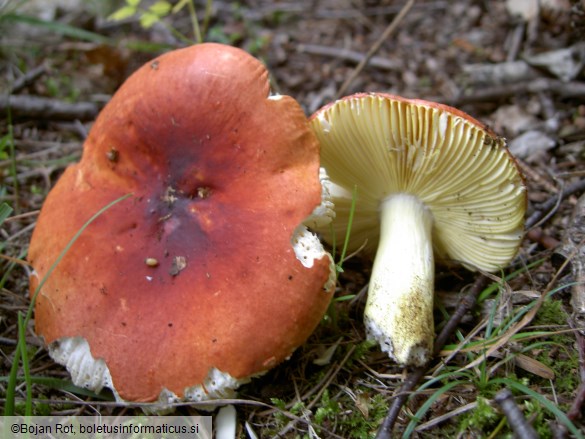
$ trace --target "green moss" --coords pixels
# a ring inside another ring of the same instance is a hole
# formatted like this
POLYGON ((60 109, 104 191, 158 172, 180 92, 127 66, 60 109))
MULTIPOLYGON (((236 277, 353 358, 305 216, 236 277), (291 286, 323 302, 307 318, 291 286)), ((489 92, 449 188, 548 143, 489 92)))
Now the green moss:
POLYGON ((547 439, 552 438, 552 434, 550 429, 548 425, 549 418, 545 412, 540 404, 535 401, 530 400, 526 400, 523 405, 523 411, 526 418, 530 420, 531 425, 535 428, 537 435, 541 439, 547 439))
POLYGON ((379 346, 375 340, 367 340, 367 339, 355 345, 355 349, 348 360, 347 364, 350 368, 354 362, 359 361, 365 361, 368 355, 374 347, 379 346))
POLYGON ((326 390, 321 398, 320 405, 317 409, 314 416, 315 424, 319 425, 323 425, 324 422, 328 420, 334 420, 339 413, 340 409, 339 404, 335 401, 330 398, 329 391, 326 390))
POLYGON ((496 428, 501 416, 489 402, 486 398, 478 397, 476 408, 469 411, 464 415, 462 417, 460 425, 460 433, 467 432, 472 433, 474 437, 481 437, 481 432, 489 432, 496 428))
MULTIPOLYGON (((573 334, 568 332, 557 334, 552 334, 543 341, 546 343, 541 349, 534 349, 535 354, 535 359, 552 369, 555 373, 555 377, 552 384, 556 393, 562 395, 572 396, 579 385, 579 368, 577 351, 572 348, 575 342, 575 338, 573 334)), ((566 326, 567 322, 567 315, 560 300, 548 299, 542 305, 533 322, 534 326, 566 326)), ((550 330, 555 333, 555 328, 550 330)))
POLYGON ((552 298, 548 298, 542 303, 541 307, 538 312, 533 321, 533 325, 566 325, 567 321, 567 314, 564 310, 561 302, 552 298))
POLYGON ((388 407, 384 398, 380 393, 372 396, 365 392, 357 395, 358 402, 351 401, 353 406, 348 406, 344 412, 344 416, 339 418, 341 435, 348 438, 363 439, 373 438, 380 424, 387 413, 388 407), (362 408, 360 411, 357 407, 358 403, 362 408))
POLYGON ((33 412, 35 416, 48 416, 52 413, 53 407, 49 403, 49 398, 42 393, 35 398, 39 401, 33 403, 33 412), (47 400, 47 403, 41 402, 43 400, 47 400))

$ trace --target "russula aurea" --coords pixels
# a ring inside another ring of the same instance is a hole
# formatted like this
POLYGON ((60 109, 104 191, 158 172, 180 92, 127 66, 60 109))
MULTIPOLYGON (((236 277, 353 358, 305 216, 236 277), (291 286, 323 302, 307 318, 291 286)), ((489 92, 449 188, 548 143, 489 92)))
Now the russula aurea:
POLYGON ((35 270, 30 283, 33 292, 72 237, 97 210, 126 194, 134 194, 107 210, 86 228, 45 282, 36 299, 35 320, 37 333, 44 337, 54 360, 68 367, 75 384, 95 389, 110 386, 119 400, 140 401, 205 400, 229 395, 231 389, 285 360, 315 329, 331 300, 334 277, 331 259, 315 236, 301 224, 320 206, 322 189, 319 177, 319 145, 298 102, 287 96, 270 96, 266 67, 240 49, 209 43, 169 52, 144 65, 124 83, 98 117, 87 138, 80 163, 68 167, 44 202, 30 245, 29 258, 35 270))
POLYGON ((330 190, 337 215, 332 227, 318 228, 329 242, 336 234, 338 243, 345 235, 355 187, 357 193, 349 249, 353 251, 365 245, 365 250, 375 254, 364 318, 368 335, 379 342, 383 350, 400 363, 420 365, 429 359, 434 337, 433 308, 434 274, 434 257, 446 261, 457 261, 469 268, 492 272, 507 264, 515 256, 522 238, 527 196, 523 178, 503 139, 463 112, 444 105, 383 94, 356 94, 327 105, 311 116, 311 125, 321 144, 322 165, 330 177, 330 190))

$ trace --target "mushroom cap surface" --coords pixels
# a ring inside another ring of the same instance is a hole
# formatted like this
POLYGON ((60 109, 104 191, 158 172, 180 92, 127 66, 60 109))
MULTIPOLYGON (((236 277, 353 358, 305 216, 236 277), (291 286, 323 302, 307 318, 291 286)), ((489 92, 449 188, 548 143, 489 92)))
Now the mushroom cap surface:
MULTIPOLYGON (((354 251, 365 245, 365 249, 373 255, 379 240, 379 209, 381 201, 397 193, 406 193, 417 197, 431 210, 433 217, 433 247, 438 260, 463 262, 468 268, 493 271, 506 264, 514 257, 522 240, 527 197, 523 177, 514 159, 507 150, 504 139, 497 136, 481 123, 455 108, 440 104, 379 93, 375 94, 359 93, 339 100, 324 107, 311 116, 311 125, 321 144, 322 165, 331 179, 330 190, 336 213, 333 229, 339 243, 345 235, 352 203, 352 192, 357 188, 355 211, 348 249, 354 251)), ((329 226, 319 230, 329 242, 333 239, 329 226)))
POLYGON ((262 373, 285 359, 310 335, 322 318, 332 296, 327 286, 331 273, 329 254, 306 262, 298 259, 291 242, 295 230, 322 200, 319 178, 319 145, 298 102, 288 96, 269 97, 268 72, 260 62, 238 48, 208 43, 168 52, 141 67, 122 86, 100 114, 86 139, 81 162, 67 168, 45 201, 30 244, 29 258, 37 274, 30 279, 32 293, 75 233, 101 208, 128 193, 134 194, 107 210, 85 229, 48 278, 37 297, 35 312, 36 331, 50 344, 66 338, 81 337, 87 341, 93 357, 105 361, 117 394, 128 401, 154 401, 166 389, 183 398, 186 389, 201 384, 216 369, 238 380, 262 373))

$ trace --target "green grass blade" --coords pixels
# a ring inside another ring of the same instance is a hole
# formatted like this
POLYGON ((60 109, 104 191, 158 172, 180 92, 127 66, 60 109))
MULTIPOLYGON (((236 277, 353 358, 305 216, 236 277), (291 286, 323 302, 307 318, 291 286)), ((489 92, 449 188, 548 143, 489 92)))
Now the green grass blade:
POLYGON ((14 356, 10 371, 8 378, 8 382, 6 390, 6 399, 4 412, 4 416, 15 416, 15 402, 17 379, 17 374, 19 365, 19 361, 21 357, 21 350, 23 345, 20 342, 20 336, 19 340, 15 349, 14 356))
POLYGON ((101 44, 113 44, 112 40, 104 36, 69 25, 57 22, 43 20, 35 17, 22 14, 11 13, 4 15, 0 21, 11 23, 21 23, 45 29, 60 35, 80 40, 88 41, 101 44))
POLYGON ((32 416, 32 385, 30 373, 30 367, 27 348, 26 350, 26 330, 22 313, 18 312, 18 335, 19 339, 18 342, 22 347, 20 351, 22 363, 22 366, 26 387, 25 417, 32 416))
MULTIPOLYGON (((497 310, 498 306, 500 300, 499 299, 495 300, 494 300, 488 315, 488 321, 486 325, 485 334, 484 339, 488 339, 492 336, 492 332, 494 328, 494 323, 497 310)), ((497 296, 501 296, 501 292, 498 292, 497 296)))
MULTIPOLYGON (((110 38, 72 26, 57 22, 46 21, 33 17, 21 14, 9 13, 10 14, 0 15, 0 24, 4 22, 9 23, 22 23, 42 28, 54 33, 78 40, 94 42, 95 43, 119 47, 122 46, 132 50, 149 53, 154 53, 173 48, 170 44, 145 41, 126 41, 122 43, 110 38)), ((185 40, 184 36, 181 40, 185 40)))
MULTIPOLYGON (((30 382, 35 385, 39 385, 56 390, 62 390, 67 392, 97 400, 110 401, 114 400, 109 394, 102 395, 81 387, 75 386, 70 380, 50 377, 38 376, 30 375, 30 382)), ((9 382, 9 377, 5 376, 0 376, 0 382, 9 382)), ((22 376, 17 376, 17 382, 22 382, 23 378, 22 376)))
MULTIPOLYGON (((503 282, 506 282, 531 269, 543 263, 546 259, 539 259, 509 274, 502 279, 503 282)), ((501 287, 500 283, 493 283, 483 290, 478 298, 477 302, 480 303, 489 297, 496 291, 501 287)))
POLYGON ((431 395, 419 409, 415 414, 409 423, 402 436, 403 439, 407 439, 411 437, 417 425, 426 413, 441 395, 453 388, 457 386, 463 384, 467 382, 455 381, 450 383, 449 383, 438 389, 431 395))
POLYGON ((357 185, 353 188, 352 198, 352 202, 349 214, 348 221, 344 243, 342 251, 339 262, 337 265, 338 272, 342 272, 342 265, 345 259, 350 238, 351 234, 351 230, 356 206, 357 196, 357 185))
POLYGON ((0 205, 0 225, 10 216, 13 210, 11 206, 9 206, 6 202, 2 202, 0 205))
POLYGON ((9 161, 10 161, 9 172, 12 179, 13 193, 14 197, 13 204, 15 210, 18 211, 20 203, 19 200, 19 185, 17 175, 16 157, 14 139, 12 116, 10 106, 7 106, 6 111, 6 120, 8 133, 2 138, 2 150, 7 149, 9 161))
MULTIPOLYGON (((8 279, 12 271, 15 267, 17 265, 16 262, 9 262, 4 271, 4 275, 0 278, 0 288, 4 288, 4 286, 8 279)), ((25 258, 26 254, 26 250, 22 250, 17 257, 18 259, 22 259, 25 258)), ((4 251, 4 246, 0 245, 0 251, 4 251)))
POLYGON ((436 383, 446 380, 456 378, 460 380, 463 379, 467 379, 468 372, 466 371, 454 370, 456 371, 448 371, 446 372, 431 378, 427 381, 419 386, 417 392, 422 392, 427 388, 432 386, 436 383))
MULTIPOLYGON (((523 307, 508 321, 506 325, 502 325, 499 331, 498 330, 499 334, 503 334, 507 332, 513 325, 519 321, 529 312, 536 306, 539 305, 539 299, 536 299, 531 302, 523 307)), ((561 285, 556 288, 549 291, 544 299, 547 300, 551 299, 552 296, 565 288, 570 287, 577 283, 570 283, 568 284, 561 285)))
POLYGON ((187 4, 189 9, 190 18, 196 43, 201 44, 203 41, 203 37, 200 28, 199 23, 199 19, 196 12, 193 1, 189 0, 187 4))
POLYGON ((213 0, 207 0, 206 2, 205 13, 203 20, 202 26, 202 34, 204 40, 206 35, 209 29, 209 24, 211 19, 213 15, 213 0))

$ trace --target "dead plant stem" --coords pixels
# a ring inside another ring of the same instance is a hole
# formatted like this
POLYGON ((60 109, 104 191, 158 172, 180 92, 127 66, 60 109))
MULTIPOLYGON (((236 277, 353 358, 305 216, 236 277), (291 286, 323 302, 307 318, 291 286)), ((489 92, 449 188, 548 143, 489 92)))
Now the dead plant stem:
POLYGON ((543 217, 548 219, 550 211, 555 208, 555 207, 559 201, 571 195, 585 190, 585 179, 578 181, 563 188, 559 194, 555 194, 545 202, 537 206, 537 210, 526 220, 526 228, 529 229, 543 222, 543 217))
POLYGON ((510 389, 505 388, 496 393, 494 400, 500 407, 507 419, 510 426, 518 439, 538 439, 538 435, 532 426, 528 422, 520 409, 517 405, 510 389))
POLYGON ((408 0, 407 2, 384 31, 380 37, 371 47, 364 57, 340 87, 336 95, 336 100, 343 96, 351 84, 357 77, 368 63, 375 53, 379 50, 381 46, 394 32, 400 23, 415 3, 415 0, 408 0))

